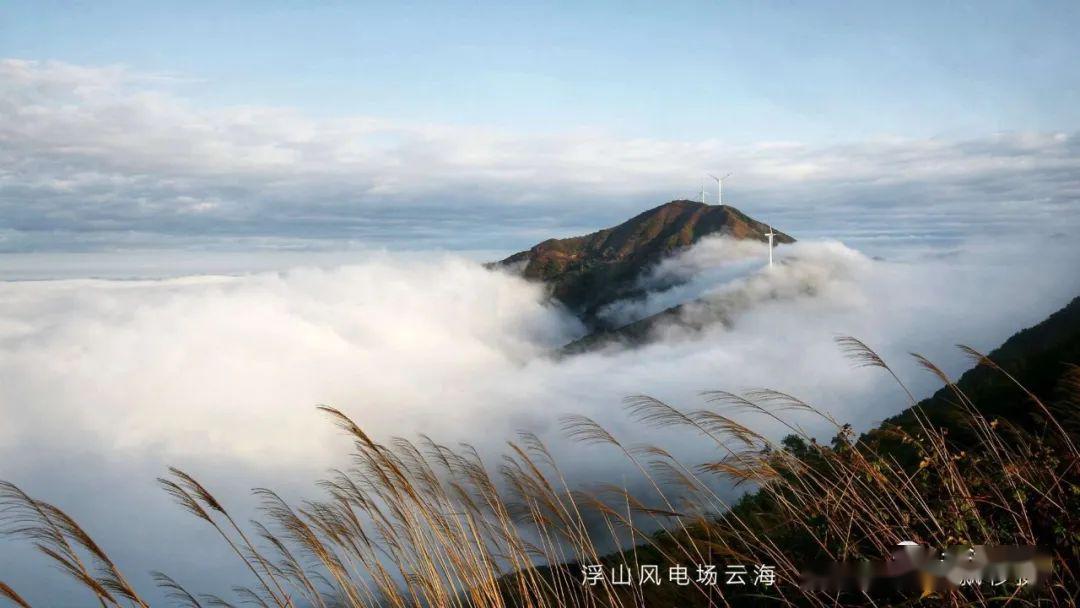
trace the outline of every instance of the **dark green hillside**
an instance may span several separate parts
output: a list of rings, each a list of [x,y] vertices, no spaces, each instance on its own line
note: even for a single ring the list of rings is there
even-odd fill
[[[1062,400],[1060,381],[1070,365],[1080,364],[1080,296],[1042,322],[1015,334],[988,356],[994,363],[1018,381],[1023,387],[1049,404],[1057,404],[1054,414],[1072,422],[1077,422],[1078,404]],[[956,386],[988,417],[998,417],[1036,433],[1045,432],[1045,418],[1023,389],[1001,372],[986,366],[978,366],[965,372],[956,382]],[[932,422],[960,434],[955,440],[966,438],[966,429],[960,421],[962,409],[953,390],[946,386],[918,405]],[[886,421],[882,427],[898,425],[908,429],[917,427],[912,408]]]

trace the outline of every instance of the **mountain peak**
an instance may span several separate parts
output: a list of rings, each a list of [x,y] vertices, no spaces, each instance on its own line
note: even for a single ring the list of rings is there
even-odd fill
[[[506,267],[520,266],[523,277],[543,281],[551,285],[553,295],[588,322],[595,323],[597,311],[603,306],[617,299],[635,295],[636,280],[642,273],[665,257],[692,245],[706,235],[720,234],[739,239],[766,241],[768,226],[751,218],[730,205],[713,205],[687,200],[674,200],[643,212],[621,224],[586,235],[561,239],[550,239],[500,261],[497,265]],[[795,239],[777,231],[775,238],[776,243],[792,243]]]

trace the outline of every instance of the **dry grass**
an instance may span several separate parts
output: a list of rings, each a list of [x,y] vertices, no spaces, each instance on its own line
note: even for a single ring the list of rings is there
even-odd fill
[[[1045,403],[1029,392],[1030,404],[1048,423],[1049,432],[1036,437],[1012,424],[986,417],[931,361],[916,359],[952,389],[968,438],[961,446],[916,407],[913,427],[884,429],[862,438],[825,412],[782,392],[706,393],[708,408],[685,411],[646,396],[627,399],[627,413],[643,424],[682,429],[717,448],[718,459],[689,466],[660,446],[628,446],[588,417],[565,418],[566,434],[581,441],[608,445],[625,457],[659,500],[645,505],[624,487],[608,486],[592,493],[571,488],[552,454],[536,436],[525,434],[508,443],[507,455],[493,470],[470,446],[451,448],[431,440],[376,442],[340,410],[320,407],[355,442],[354,466],[321,482],[325,498],[291,506],[269,489],[258,489],[265,521],[242,527],[208,489],[184,472],[173,468],[159,483],[183,509],[212,526],[251,574],[247,586],[235,588],[232,600],[195,593],[161,572],[153,577],[175,606],[230,606],[243,603],[280,608],[358,606],[582,607],[656,605],[739,605],[748,599],[693,584],[673,599],[634,587],[583,586],[576,564],[623,564],[632,569],[643,562],[694,564],[735,560],[776,565],[780,581],[755,601],[814,606],[870,604],[870,596],[811,594],[798,588],[799,569],[808,559],[882,559],[902,539],[940,546],[962,543],[1010,545],[1046,542],[1045,523],[1073,526],[1080,487],[1075,436]],[[100,606],[148,606],[101,547],[64,511],[3,482],[0,486],[0,522],[8,533],[28,540],[94,597]],[[951,591],[935,598],[941,605],[1008,603],[1073,606],[1078,598],[1070,569],[1077,563],[1075,530],[1066,530],[1066,540],[1054,546],[1057,568],[1050,583],[1035,595],[992,599],[977,589]],[[862,342],[846,337],[840,343],[858,363],[889,372],[915,405],[914,399],[886,363]],[[779,444],[732,417],[750,412],[784,424],[792,436]],[[823,446],[793,420],[792,412],[818,417],[836,429],[831,446]],[[715,491],[718,479],[755,486],[756,492],[731,506]],[[1072,400],[1080,396],[1080,371],[1074,368],[1064,380]],[[20,607],[30,605],[10,587],[0,582],[0,596]],[[599,547],[614,545],[628,549],[602,556]],[[993,362],[968,348],[979,363],[996,368]]]

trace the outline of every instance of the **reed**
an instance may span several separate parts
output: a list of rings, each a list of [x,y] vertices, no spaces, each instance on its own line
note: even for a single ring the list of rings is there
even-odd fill
[[[1071,366],[1060,384],[1064,395],[1052,403],[1027,391],[1027,408],[1045,422],[1038,430],[985,413],[932,362],[915,354],[917,362],[952,391],[957,427],[942,426],[920,407],[890,366],[861,341],[845,337],[839,342],[857,363],[889,373],[911,403],[910,424],[887,425],[861,436],[826,412],[785,393],[764,389],[739,394],[717,391],[704,394],[705,408],[686,410],[643,395],[626,400],[626,414],[641,424],[681,430],[716,449],[715,460],[684,464],[663,446],[629,446],[595,421],[578,416],[563,419],[564,432],[579,441],[609,446],[629,462],[649,500],[611,483],[588,491],[570,486],[556,458],[536,435],[522,434],[507,443],[506,456],[492,467],[469,445],[453,448],[425,437],[379,443],[337,408],[319,407],[353,442],[353,466],[321,481],[322,498],[290,505],[270,489],[257,489],[263,520],[241,525],[207,487],[185,472],[174,468],[158,481],[183,509],[211,526],[251,575],[228,599],[197,593],[160,571],[152,576],[173,605],[197,608],[249,604],[271,608],[409,606],[529,608],[645,606],[733,606],[763,603],[815,606],[868,605],[874,598],[856,591],[828,595],[799,588],[799,569],[810,560],[881,560],[903,539],[940,547],[958,544],[1043,545],[1053,551],[1056,566],[1049,583],[1032,594],[996,598],[980,587],[937,592],[933,599],[943,605],[1009,603],[1069,606],[1080,601],[1074,574],[1080,558],[1080,460],[1075,413],[1080,402],[1080,368]],[[7,533],[27,540],[88,592],[101,607],[148,606],[103,549],[67,513],[5,481],[0,484],[0,523]],[[711,563],[728,560],[776,566],[777,585],[741,595],[722,586],[650,587],[582,584],[581,565],[625,566]],[[736,418],[760,415],[784,426],[790,434],[778,442]],[[815,416],[836,433],[826,446],[795,420]],[[717,490],[721,482],[748,486],[748,492],[732,505]],[[31,605],[11,587],[0,581],[0,598],[24,608]],[[976,362],[1015,380],[986,356],[966,348]],[[893,597],[884,603],[915,603],[919,597]]]

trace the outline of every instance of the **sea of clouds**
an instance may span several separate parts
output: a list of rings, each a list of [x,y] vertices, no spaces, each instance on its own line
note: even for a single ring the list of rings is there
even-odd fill
[[[309,497],[327,467],[348,465],[348,443],[313,407],[320,402],[338,406],[379,439],[425,433],[445,442],[469,441],[494,460],[517,429],[533,431],[555,447],[575,484],[635,476],[609,449],[568,444],[559,428],[559,415],[576,412],[595,417],[626,442],[676,443],[678,455],[692,461],[716,457],[707,447],[629,421],[620,407],[626,395],[647,393],[684,407],[701,407],[701,390],[770,387],[799,395],[863,429],[903,408],[903,393],[871,370],[853,370],[832,342],[837,335],[858,335],[892,361],[919,396],[936,386],[908,360],[908,351],[922,352],[956,375],[969,364],[952,346],[959,341],[987,351],[1080,294],[1076,204],[1080,186],[1080,139],[1072,132],[998,133],[961,140],[890,137],[846,143],[686,141],[636,137],[592,131],[521,133],[478,126],[409,123],[372,116],[309,116],[294,108],[206,104],[182,76],[144,73],[125,67],[0,58],[0,280],[0,330],[0,476],[73,512],[144,588],[149,568],[163,569],[199,591],[223,593],[246,576],[211,531],[176,508],[152,481],[171,464],[189,469],[243,514],[253,512],[248,487],[272,486],[291,498]],[[658,266],[642,280],[646,298],[614,303],[603,312],[612,323],[630,322],[690,301],[683,313],[693,324],[722,307],[725,321],[695,332],[677,324],[657,326],[651,344],[559,358],[551,353],[585,332],[574,316],[548,300],[542,287],[478,264],[499,254],[451,255],[430,250],[508,250],[552,236],[583,233],[671,199],[694,197],[701,170],[735,171],[728,201],[802,239],[777,249],[777,266],[765,272],[763,244],[709,239]],[[85,597],[70,590],[21,543],[0,541],[0,576],[38,605],[84,605]]]
[[[765,269],[762,245],[710,239],[659,266],[643,280],[643,286],[682,284],[610,310],[623,321],[639,318],[686,300],[735,302],[728,322],[696,332],[660,327],[651,345],[559,358],[550,354],[585,331],[570,313],[548,300],[542,287],[458,256],[375,254],[354,265],[223,276],[192,276],[155,280],[10,281],[0,285],[0,476],[73,512],[139,581],[147,569],[163,569],[202,591],[222,592],[245,577],[222,546],[156,489],[152,479],[173,464],[194,472],[241,511],[252,508],[247,488],[268,485],[294,497],[317,495],[313,482],[329,467],[347,465],[348,443],[313,407],[320,402],[340,407],[378,439],[426,433],[445,443],[470,442],[494,460],[517,430],[533,431],[554,446],[574,483],[585,485],[629,472],[616,455],[601,447],[572,445],[564,438],[557,419],[567,413],[589,414],[627,443],[667,443],[680,456],[694,462],[717,456],[715,451],[629,421],[621,406],[624,396],[646,393],[684,407],[701,407],[701,390],[770,387],[798,395],[863,429],[903,408],[903,394],[873,370],[854,370],[832,342],[837,335],[858,335],[892,362],[920,396],[937,386],[909,362],[907,352],[921,352],[955,375],[969,365],[952,346],[961,342],[989,351],[1018,329],[1038,322],[1080,293],[1080,251],[1068,241],[969,241],[956,249],[919,251],[902,261],[875,260],[837,241],[808,241],[777,248],[777,266]],[[32,599],[60,605],[79,597],[43,583],[58,576],[28,556],[29,545],[0,542],[0,569]],[[744,420],[779,437],[763,419]]]

